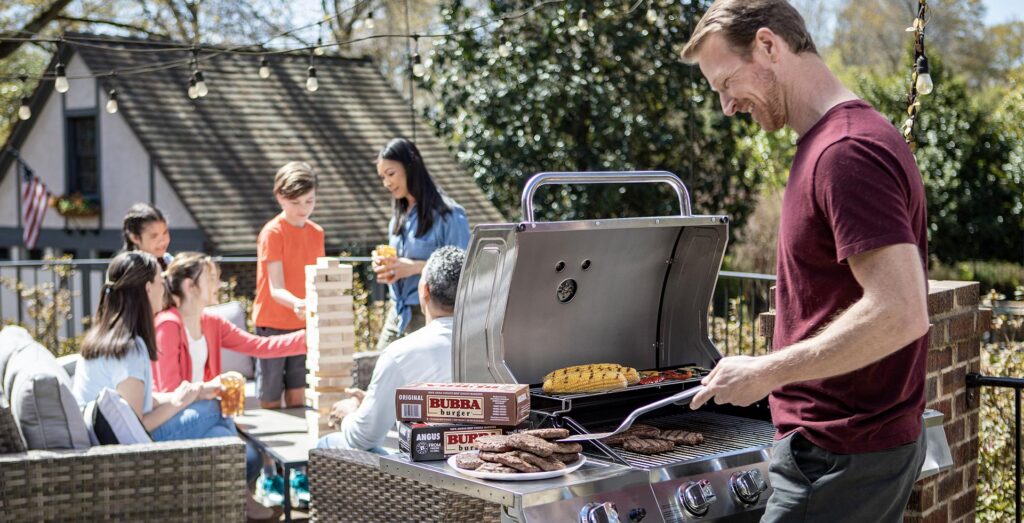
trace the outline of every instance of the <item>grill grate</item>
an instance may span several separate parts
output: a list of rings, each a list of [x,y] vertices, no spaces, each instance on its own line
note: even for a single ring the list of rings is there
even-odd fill
[[[705,443],[695,446],[677,445],[674,450],[665,453],[650,455],[635,453],[618,448],[612,449],[632,466],[645,469],[658,468],[710,457],[716,455],[771,445],[775,434],[775,427],[769,422],[710,412],[698,411],[642,420],[638,422],[664,429],[679,429],[703,433]],[[617,425],[587,427],[592,432],[613,430]]]

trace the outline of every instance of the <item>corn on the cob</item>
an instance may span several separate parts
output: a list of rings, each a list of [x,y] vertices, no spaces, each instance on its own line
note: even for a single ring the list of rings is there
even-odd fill
[[[627,380],[623,372],[613,371],[581,371],[561,374],[545,379],[543,389],[545,393],[557,394],[591,392],[603,392],[627,388]]]
[[[640,375],[636,369],[617,364],[607,363],[601,363],[599,364],[591,364],[571,366],[553,371],[544,376],[545,382],[552,378],[566,374],[584,372],[621,372],[626,377],[628,386],[640,382]]]

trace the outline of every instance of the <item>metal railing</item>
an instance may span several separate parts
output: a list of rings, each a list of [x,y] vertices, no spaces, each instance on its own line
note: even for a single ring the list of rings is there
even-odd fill
[[[709,334],[722,354],[729,355],[751,355],[764,354],[770,351],[767,339],[759,335],[758,318],[761,314],[769,311],[771,289],[777,278],[773,275],[739,272],[721,271],[712,300],[709,316]]]
[[[5,285],[0,285],[0,320],[25,324],[38,335],[44,326],[31,317],[32,297],[27,290],[36,289],[36,299],[53,303],[59,300],[67,300],[68,311],[60,320],[57,337],[65,339],[81,335],[87,328],[85,320],[96,310],[109,259],[0,261],[0,279],[6,280]],[[721,271],[709,312],[709,335],[724,354],[756,354],[768,352],[766,340],[759,336],[756,323],[758,315],[768,310],[770,289],[776,278],[771,275]],[[216,259],[226,273],[232,265],[256,263],[256,257],[223,257]],[[371,262],[370,257],[340,257],[340,262],[358,264]],[[368,281],[367,285],[374,285],[373,296],[378,299],[386,296],[385,286]],[[19,281],[24,291],[18,293],[10,287]]]
[[[66,339],[81,335],[87,328],[86,321],[97,308],[100,291],[110,259],[56,259],[54,260],[0,261],[0,319],[5,323],[16,322],[26,326],[38,337],[48,321],[59,321],[56,331],[57,338]],[[59,301],[68,309],[61,317],[43,320],[31,316]],[[223,270],[238,264],[252,264],[257,261],[257,257],[214,257]],[[355,264],[370,263],[370,257],[340,257],[338,261]],[[373,289],[373,296],[382,298],[386,293],[385,286],[368,281],[367,284],[381,287]]]
[[[1014,444],[1015,450],[1014,457],[1015,471],[1014,492],[1015,522],[1022,523],[1021,488],[1022,463],[1021,458],[1021,414],[1022,392],[1024,388],[1024,379],[1016,378],[985,376],[975,373],[969,373],[966,380],[966,384],[969,391],[983,387],[1010,389],[1014,391]]]

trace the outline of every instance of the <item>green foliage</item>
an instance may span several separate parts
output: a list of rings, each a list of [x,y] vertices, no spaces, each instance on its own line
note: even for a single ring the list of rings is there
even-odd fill
[[[45,66],[48,57],[38,49],[30,47],[23,47],[5,59],[0,60],[0,143],[5,142],[12,126],[17,120],[17,116],[22,96],[30,96],[37,82],[30,80],[25,84],[16,79],[10,80],[22,74],[31,76],[39,74]]]
[[[993,291],[1011,296],[1015,293],[1017,288],[1024,286],[1024,266],[1016,263],[1004,262],[966,261],[947,265],[940,262],[933,263],[929,271],[929,278],[939,280],[979,281],[982,293]]]
[[[977,520],[981,522],[997,522],[1012,521],[1014,516],[1014,441],[1013,428],[1014,394],[1011,389],[981,388],[980,432],[978,440],[980,444],[978,489],[976,506]],[[1019,377],[1024,375],[1024,343],[1001,342],[982,345],[981,373],[985,375]]]
[[[73,299],[76,294],[71,292],[70,283],[77,273],[71,263],[55,263],[42,268],[36,284],[27,286],[23,281],[7,277],[0,278],[0,284],[19,294],[23,302],[28,318],[32,320],[31,325],[23,325],[32,333],[34,338],[58,357],[77,352],[81,339],[77,337],[65,338],[60,336],[61,327],[73,318],[72,313]],[[46,260],[59,262],[72,260],[70,255],[57,258],[47,257]],[[18,323],[13,319],[3,318],[3,324],[13,324]],[[41,275],[48,272],[53,273],[54,277],[50,278]]]
[[[1024,251],[1024,195],[1024,143],[1021,139],[1020,121],[1024,114],[1020,102],[1022,94],[1019,87],[1008,94],[1000,111],[994,112],[972,102],[973,98],[963,78],[946,69],[934,53],[930,58],[935,86],[934,93],[920,98],[922,105],[915,130],[917,146],[915,154],[927,188],[930,250],[933,256],[946,263],[967,259],[1000,260],[1019,260]],[[882,77],[861,69],[855,72],[852,85],[858,93],[900,127],[906,115],[906,76],[902,75]]]
[[[737,147],[736,136],[745,123],[722,116],[717,99],[696,67],[682,63],[677,54],[709,2],[680,3],[656,1],[631,11],[632,1],[570,0],[545,7],[496,28],[466,32],[438,43],[430,53],[431,70],[423,83],[438,99],[429,116],[486,193],[507,216],[518,216],[520,192],[528,176],[541,171],[666,170],[678,174],[691,190],[695,212],[726,212],[739,224],[749,212],[761,178],[760,171],[748,168],[748,154]],[[679,212],[669,192],[662,187],[589,187],[542,188],[537,197],[538,219],[636,216]],[[441,12],[446,31],[458,30],[474,24],[482,14],[465,0],[444,0]],[[525,1],[487,2],[490,13],[507,16],[533,4]],[[502,37],[511,45],[509,56],[501,57]],[[589,28],[581,29],[580,14],[586,9]]]

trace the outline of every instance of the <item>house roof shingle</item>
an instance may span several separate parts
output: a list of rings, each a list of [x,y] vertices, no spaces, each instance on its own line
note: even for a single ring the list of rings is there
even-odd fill
[[[314,220],[325,228],[328,253],[356,245],[376,244],[384,239],[391,208],[389,195],[382,189],[373,164],[378,150],[391,138],[411,135],[410,108],[400,94],[393,89],[370,60],[327,56],[315,57],[320,90],[310,93],[305,87],[309,55],[290,54],[267,56],[273,74],[266,80],[256,75],[260,57],[228,53],[200,62],[210,94],[195,101],[186,96],[189,69],[183,67],[130,76],[121,75],[106,79],[106,88],[117,88],[119,110],[219,253],[254,252],[258,230],[280,210],[272,194],[273,176],[279,166],[296,159],[309,162],[319,174],[320,184]],[[465,208],[472,224],[505,220],[423,120],[416,119],[416,138],[424,160],[439,186]],[[151,64],[154,54],[122,50],[153,45],[149,42],[125,39],[116,50],[70,45],[94,72],[122,70]],[[158,60],[188,59],[189,53],[158,53]]]

